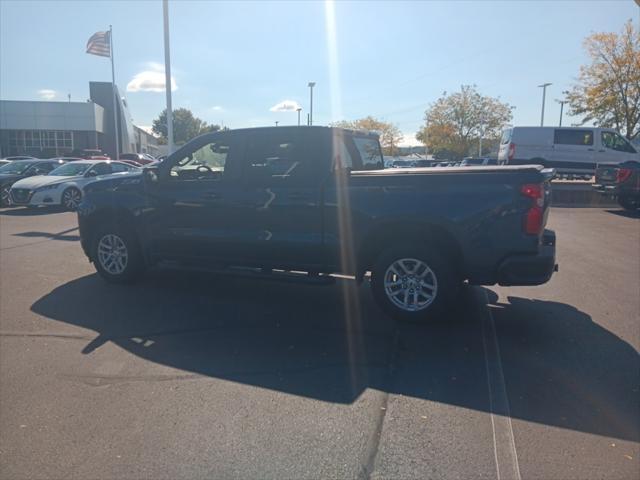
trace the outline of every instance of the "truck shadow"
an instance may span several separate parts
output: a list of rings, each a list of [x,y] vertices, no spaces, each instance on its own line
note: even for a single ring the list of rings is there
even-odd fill
[[[366,388],[490,412],[482,335],[482,313],[488,308],[478,303],[471,287],[446,321],[423,326],[398,324],[382,315],[371,299],[368,286],[359,287],[352,281],[340,279],[336,285],[322,287],[159,270],[136,286],[109,286],[95,275],[81,277],[55,289],[31,305],[36,314],[96,331],[97,337],[81,348],[87,356],[109,341],[142,358],[205,377],[213,377],[330,402],[353,403]],[[592,321],[588,315],[564,304],[511,297],[508,303],[498,303],[494,293],[486,289],[498,332],[512,416],[523,420],[605,436],[638,441],[638,354],[629,344]]]

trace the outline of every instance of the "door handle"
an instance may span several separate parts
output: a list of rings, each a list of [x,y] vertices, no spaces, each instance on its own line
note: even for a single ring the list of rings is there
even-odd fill
[[[291,200],[302,200],[308,198],[308,195],[305,194],[301,192],[293,192],[289,194],[288,197]]]

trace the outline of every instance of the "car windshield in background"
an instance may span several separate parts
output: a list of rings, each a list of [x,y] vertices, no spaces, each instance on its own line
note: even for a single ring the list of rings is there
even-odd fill
[[[20,174],[26,171],[30,166],[34,164],[34,162],[18,161],[14,161],[0,167],[0,174]]]
[[[68,163],[51,171],[48,175],[53,176],[79,176],[84,174],[91,166],[91,164],[73,163]]]

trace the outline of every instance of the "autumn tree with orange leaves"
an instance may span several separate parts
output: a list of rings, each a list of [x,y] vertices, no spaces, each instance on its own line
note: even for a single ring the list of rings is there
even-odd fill
[[[595,33],[585,39],[584,46],[591,60],[590,64],[581,67],[576,83],[568,94],[571,115],[582,116],[582,123],[592,122],[598,126],[614,128],[631,140],[635,139],[640,133],[640,32],[634,28],[630,19],[620,33]]]

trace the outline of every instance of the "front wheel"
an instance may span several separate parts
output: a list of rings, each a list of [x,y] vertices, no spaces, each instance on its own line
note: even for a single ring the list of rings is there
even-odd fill
[[[623,208],[628,211],[637,211],[640,207],[640,200],[634,197],[624,195],[626,196],[619,196],[617,200],[619,205]]]
[[[71,211],[75,211],[78,207],[80,203],[82,198],[82,194],[79,189],[74,187],[70,187],[65,190],[62,195],[61,202],[63,207],[67,210]]]
[[[92,248],[92,259],[96,269],[102,278],[111,283],[129,283],[137,279],[144,269],[144,261],[140,247],[134,233],[127,229],[116,227],[105,226],[100,229],[95,236]]]
[[[413,322],[422,322],[440,317],[447,311],[457,294],[461,283],[452,262],[446,254],[435,247],[427,245],[421,246],[407,245],[391,248],[382,253],[373,267],[371,284],[374,297],[382,309],[392,317],[401,320]]]
[[[0,206],[2,207],[11,205],[10,186],[3,186],[0,190]]]

